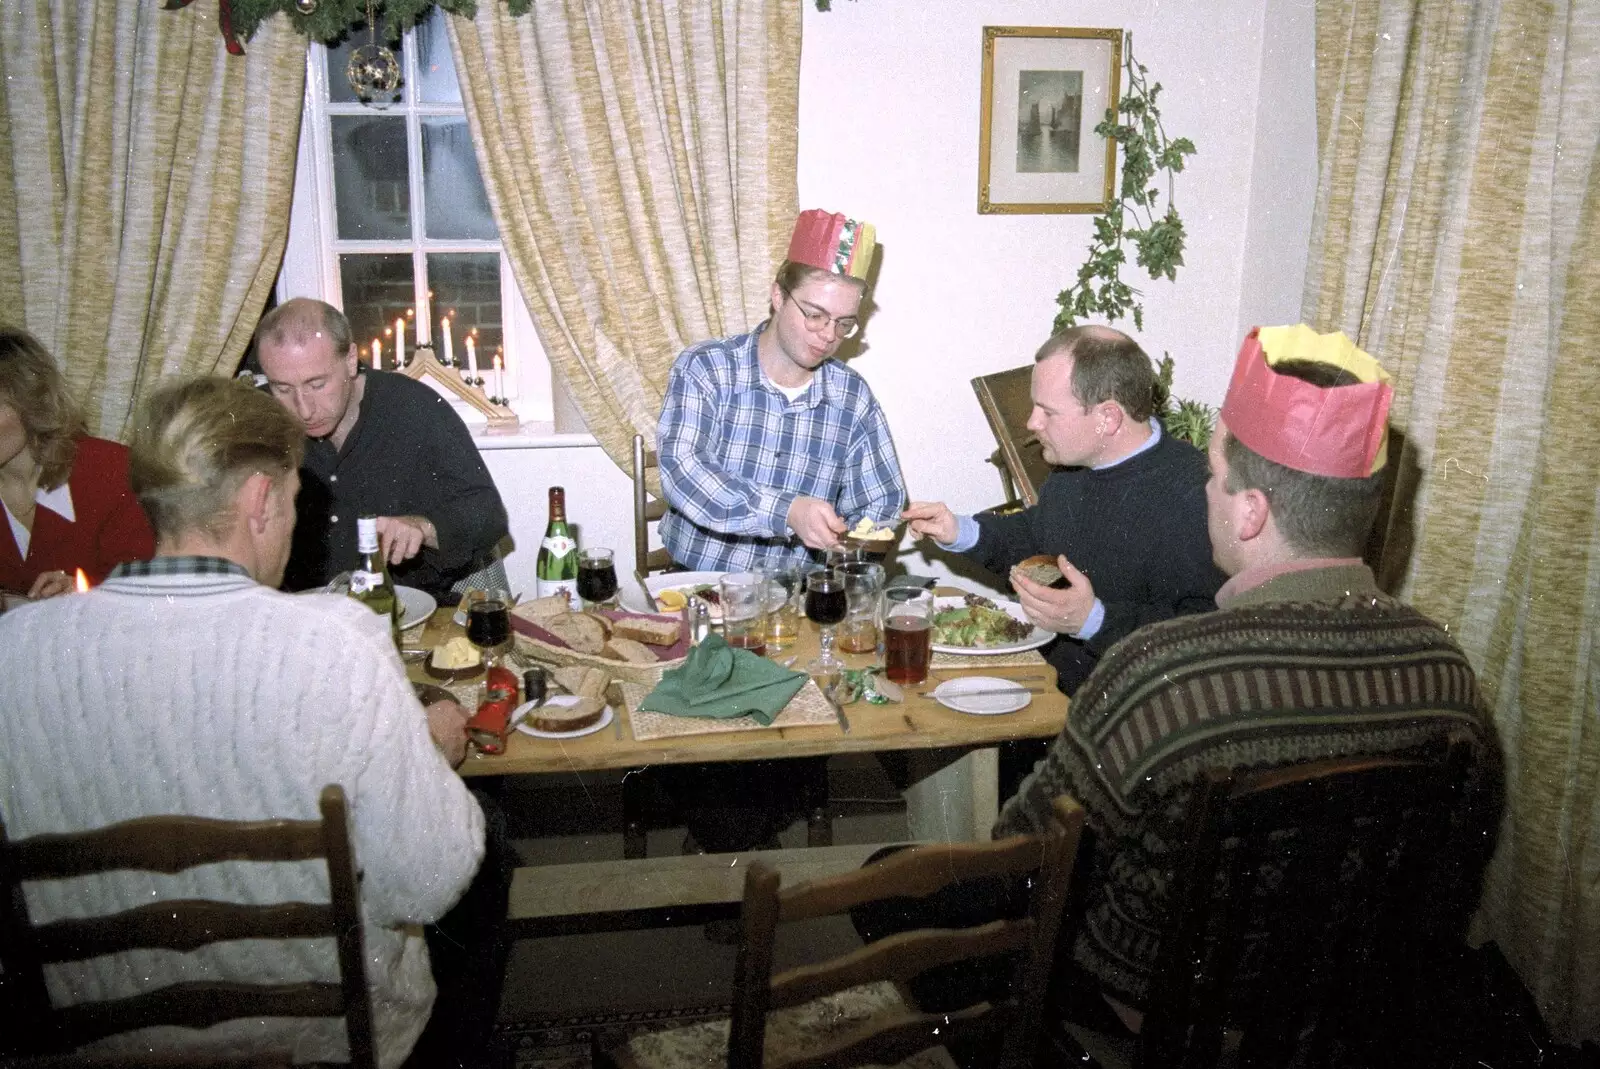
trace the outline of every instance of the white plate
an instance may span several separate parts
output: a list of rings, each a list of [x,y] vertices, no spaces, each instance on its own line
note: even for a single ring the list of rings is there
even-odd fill
[[[687,598],[696,587],[705,586],[716,587],[722,576],[729,573],[713,571],[693,571],[689,572],[661,573],[647,578],[643,584],[653,598],[665,590],[672,589],[680,590]],[[619,596],[624,605],[640,612],[658,612],[642,604],[628,606],[630,592],[625,585]],[[720,623],[722,614],[720,605],[708,603],[710,608],[710,618],[713,623]]]
[[[1032,697],[1027,688],[1016,682],[997,677],[972,676],[948,680],[938,686],[931,694],[940,704],[957,711],[978,715],[993,715],[1009,713],[1022,709],[1031,703]]]
[[[437,607],[435,599],[424,591],[406,586],[397,585],[396,590],[401,602],[402,608],[401,630],[407,630],[426,622]]]
[[[1030,634],[1022,639],[1001,645],[986,647],[974,647],[943,645],[936,642],[932,644],[932,650],[941,653],[979,656],[1005,654],[1027,651],[1041,647],[1056,637],[1055,633],[1035,626]],[[991,597],[994,604],[1018,621],[1029,622],[1019,603]],[[962,608],[965,603],[962,597],[935,597],[936,612],[952,608]]]
[[[551,732],[535,729],[527,723],[517,723],[517,730],[533,737],[547,739],[567,739],[578,738],[598,732],[613,722],[615,715],[614,710],[608,705],[596,723],[568,732]],[[547,698],[544,705],[559,707],[574,705],[580,699],[573,696],[558,695]],[[532,707],[533,703],[525,703],[512,712],[511,719],[514,723]]]

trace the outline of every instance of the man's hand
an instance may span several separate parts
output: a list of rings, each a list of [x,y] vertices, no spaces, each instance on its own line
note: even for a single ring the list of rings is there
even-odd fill
[[[1013,567],[1009,577],[1027,617],[1037,626],[1056,633],[1073,634],[1082,628],[1095,602],[1094,590],[1088,578],[1071,564],[1064,555],[1057,558],[1057,565],[1070,584],[1066,589],[1057,589],[1034,582]]]
[[[824,551],[836,545],[847,529],[845,521],[839,517],[830,503],[819,498],[802,496],[794,500],[788,510],[786,519],[788,525],[807,547]]]
[[[901,514],[902,518],[908,521],[912,532],[919,537],[931,537],[942,544],[954,543],[959,534],[959,522],[948,506],[941,502],[912,502]]]
[[[409,515],[396,517],[378,517],[376,521],[381,550],[389,564],[399,564],[417,555],[424,546],[438,549],[437,531],[431,521],[422,516]]]
[[[467,744],[466,723],[470,717],[465,709],[453,699],[443,699],[425,707],[429,733],[435,744],[452,768],[459,766],[465,760]]]
[[[34,599],[43,599],[71,592],[74,588],[74,580],[62,571],[50,571],[39,574],[30,588],[28,596]]]

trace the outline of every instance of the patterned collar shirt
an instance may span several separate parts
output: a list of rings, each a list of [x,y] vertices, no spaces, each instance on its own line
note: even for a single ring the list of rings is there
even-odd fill
[[[659,525],[662,539],[675,562],[692,570],[735,571],[778,560],[807,560],[810,552],[786,524],[789,507],[798,496],[827,500],[851,527],[865,517],[881,524],[896,524],[905,499],[904,485],[887,423],[864,378],[837,361],[829,359],[816,370],[809,385],[791,399],[763,374],[756,351],[763,325],[749,333],[702,343],[681,353],[672,370],[658,432],[661,480],[670,509]]]

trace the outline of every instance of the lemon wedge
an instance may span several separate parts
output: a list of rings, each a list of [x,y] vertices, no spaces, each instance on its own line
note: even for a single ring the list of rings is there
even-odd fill
[[[683,609],[687,603],[687,598],[681,591],[670,589],[665,589],[655,596],[659,609],[667,611],[675,611]]]

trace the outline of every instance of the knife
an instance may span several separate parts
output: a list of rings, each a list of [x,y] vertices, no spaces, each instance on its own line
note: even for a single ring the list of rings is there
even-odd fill
[[[659,606],[654,596],[650,591],[644,580],[635,573],[637,583],[644,596],[645,603],[651,613],[659,613]]]
[[[849,734],[851,730],[850,723],[840,704],[835,697],[832,687],[822,691],[823,696],[832,708],[843,734]]]

